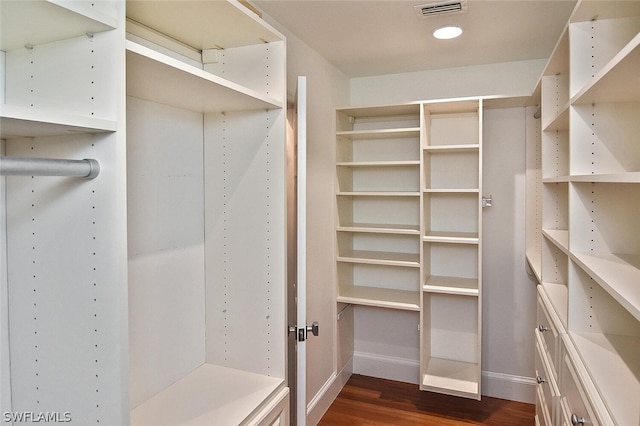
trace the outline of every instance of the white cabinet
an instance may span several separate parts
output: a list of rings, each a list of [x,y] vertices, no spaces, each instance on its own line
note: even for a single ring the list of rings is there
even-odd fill
[[[541,80],[542,93],[541,182],[528,188],[536,193],[539,184],[542,216],[540,233],[543,238],[538,253],[531,252],[531,259],[540,256],[541,287],[546,299],[544,306],[559,318],[563,345],[554,368],[559,372],[560,404],[559,423],[570,423],[573,414],[593,424],[638,424],[640,419],[636,401],[628,396],[640,393],[640,360],[637,355],[640,344],[640,290],[637,285],[640,280],[638,211],[640,195],[640,153],[637,141],[640,126],[637,118],[640,111],[640,5],[635,2],[581,2],[577,6]]]
[[[481,295],[481,223],[482,105],[479,99],[371,107],[345,108],[337,111],[336,154],[337,192],[338,302],[356,305],[419,312],[419,382],[421,389],[480,399]],[[391,315],[381,308],[379,316]]]
[[[7,248],[7,271],[2,270],[2,322],[2,392],[3,412],[56,412],[74,424],[145,425],[209,423],[224,424],[284,425],[289,423],[286,379],[285,262],[286,152],[285,38],[236,1],[212,2],[108,2],[0,1],[3,93],[0,113],[3,153],[6,157],[89,158],[100,162],[100,175],[90,180],[62,177],[3,176],[3,203],[7,208],[0,235]],[[10,363],[4,356],[8,346]]]

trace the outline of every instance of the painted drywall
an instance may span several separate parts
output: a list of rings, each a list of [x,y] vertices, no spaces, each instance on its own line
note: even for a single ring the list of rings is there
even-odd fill
[[[380,105],[406,102],[417,100],[442,99],[460,97],[504,95],[529,95],[535,86],[546,63],[546,59],[534,60],[425,71],[358,78],[351,79],[351,105]]]

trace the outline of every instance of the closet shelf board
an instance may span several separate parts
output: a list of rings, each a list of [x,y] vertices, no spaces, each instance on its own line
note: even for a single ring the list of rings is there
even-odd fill
[[[568,176],[554,176],[556,177],[544,178],[542,179],[542,183],[566,183],[570,181],[572,179]]]
[[[437,276],[428,276],[422,290],[431,293],[437,293],[466,296],[479,296],[478,279]]]
[[[614,58],[597,73],[590,83],[577,92],[572,99],[572,104],[587,104],[592,103],[640,101],[640,60],[640,33],[638,33]]]
[[[429,193],[460,193],[479,194],[479,189],[469,188],[468,189],[464,188],[425,188],[422,192]]]
[[[526,252],[526,259],[539,284],[541,281],[541,265],[542,261],[541,258],[541,254],[537,251],[531,250]]]
[[[3,139],[27,137],[56,136],[83,133],[92,133],[113,132],[117,130],[117,122],[93,117],[76,115],[41,109],[4,104],[0,106],[0,132]]]
[[[572,175],[570,178],[572,182],[614,183],[640,183],[640,172],[629,172],[627,173],[599,174],[583,175]]]
[[[362,161],[360,162],[337,162],[336,165],[338,167],[363,168],[370,167],[419,167],[420,163],[419,161]]]
[[[569,102],[567,102],[556,117],[553,117],[546,125],[542,131],[548,131],[569,130]]]
[[[429,358],[425,373],[422,379],[422,383],[424,390],[466,397],[470,396],[475,398],[478,393],[479,377],[479,370],[477,364],[437,358]]]
[[[219,48],[226,49],[284,40],[284,37],[237,1],[195,1],[127,1],[127,18],[150,28],[199,51],[207,49]]]
[[[479,151],[479,144],[461,144],[457,145],[433,145],[424,147],[424,150],[428,152],[433,154],[447,152],[475,152]]]
[[[126,44],[127,54],[127,95],[188,110],[205,113],[274,109],[283,108],[282,103],[273,98],[263,95],[232,82],[131,41],[127,40]]]
[[[605,253],[593,253],[571,252],[571,258],[583,269],[606,291],[635,318],[640,322],[640,285],[640,255],[619,254]]]
[[[88,7],[82,7],[81,13],[76,10],[73,2],[37,0],[33,1],[4,1],[0,3],[0,50],[6,51],[23,48],[27,45],[36,46],[41,44],[73,38],[91,33],[98,33],[116,28],[116,19],[105,15],[97,11],[93,11]],[[27,15],[30,19],[24,19]]]
[[[364,223],[349,223],[336,227],[337,232],[352,232],[375,233],[392,234],[415,235],[420,235],[420,230],[418,225],[390,224]]]
[[[375,287],[355,286],[340,286],[337,302],[366,306],[413,311],[420,311],[419,300],[419,292],[415,291],[399,290]]]
[[[380,197],[414,197],[419,198],[420,194],[419,192],[405,191],[397,191],[393,192],[389,191],[352,191],[348,192],[338,192],[337,195],[340,196],[357,196]]]
[[[412,267],[419,268],[420,266],[419,254],[405,253],[356,250],[350,250],[340,254],[337,258],[337,261],[350,263],[373,264],[378,265],[397,266]]]
[[[450,232],[428,231],[426,235],[422,238],[424,242],[456,243],[469,244],[479,244],[479,238],[478,233],[466,232]]]
[[[542,232],[543,236],[544,236],[555,245],[563,252],[568,255],[569,253],[569,234],[567,230],[549,229],[543,229]]]
[[[405,138],[419,138],[420,130],[419,126],[414,128],[397,128],[389,129],[367,130],[341,131],[336,132],[336,136],[348,138],[352,140],[365,140],[369,139],[373,140],[378,139]]]
[[[221,424],[240,424],[252,414],[255,409],[259,405],[283,385],[283,380],[248,372],[205,363],[189,374],[132,410],[130,419],[132,426],[157,426]]]

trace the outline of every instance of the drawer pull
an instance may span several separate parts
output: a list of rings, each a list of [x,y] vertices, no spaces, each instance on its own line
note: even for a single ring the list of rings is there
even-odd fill
[[[575,414],[572,414],[571,417],[571,423],[573,426],[584,425],[585,425],[585,419],[581,417],[579,417]]]
[[[543,377],[539,376],[537,376],[536,379],[537,383],[540,384],[545,383],[546,381]]]
[[[546,326],[541,324],[538,326],[538,330],[541,332],[544,332],[549,330],[550,329]]]

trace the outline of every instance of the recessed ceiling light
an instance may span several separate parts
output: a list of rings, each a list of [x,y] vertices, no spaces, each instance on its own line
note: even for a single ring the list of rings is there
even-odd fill
[[[457,37],[462,34],[462,28],[455,26],[446,26],[436,29],[433,33],[433,37],[440,39],[452,39]]]

